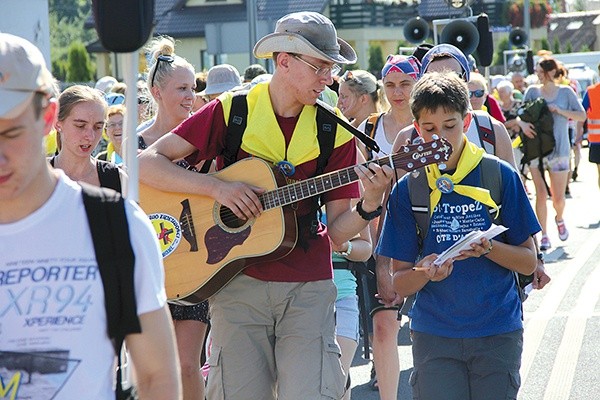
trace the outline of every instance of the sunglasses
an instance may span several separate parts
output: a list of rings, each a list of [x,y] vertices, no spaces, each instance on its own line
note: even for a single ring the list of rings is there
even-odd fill
[[[171,56],[165,55],[159,55],[157,58],[156,65],[152,75],[151,83],[151,87],[155,87],[154,86],[155,77],[161,61],[166,62],[170,64],[174,62],[175,58]]]
[[[325,76],[337,76],[341,70],[341,68],[338,64],[334,64],[330,67],[318,67],[307,61],[295,54],[292,54],[293,58],[297,59],[313,69],[316,75],[324,77]]]
[[[478,89],[480,90],[470,91],[469,92],[470,97],[476,96],[474,97],[480,98],[484,96],[485,92],[483,89]]]

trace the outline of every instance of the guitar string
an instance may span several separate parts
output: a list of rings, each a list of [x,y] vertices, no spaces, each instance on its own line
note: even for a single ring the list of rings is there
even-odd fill
[[[264,210],[286,205],[291,204],[306,198],[311,197],[350,183],[358,179],[358,175],[353,171],[354,166],[348,168],[332,172],[328,174],[313,178],[276,189],[259,196]],[[403,146],[398,153],[362,164],[367,167],[370,162],[380,164],[392,165],[397,168],[404,168],[408,167],[412,170],[426,164],[429,159],[433,156],[433,162],[441,160],[440,152],[445,154],[444,160],[448,158],[449,149],[442,146],[438,146],[434,141],[426,144],[413,145],[416,151],[422,152],[438,148],[438,151],[427,157],[424,156],[417,160],[412,159],[414,152],[411,153],[411,146]],[[221,213],[221,220],[228,225],[240,220],[231,209],[225,208]],[[342,180],[344,174],[347,181]],[[304,195],[306,190],[309,195]]]

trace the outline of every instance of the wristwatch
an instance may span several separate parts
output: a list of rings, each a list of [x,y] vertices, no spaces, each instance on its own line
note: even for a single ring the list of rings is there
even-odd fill
[[[540,252],[538,252],[537,255],[537,259],[543,263],[544,261],[544,253]]]
[[[377,217],[381,215],[382,211],[382,207],[381,205],[375,210],[371,212],[366,212],[362,207],[363,199],[361,199],[356,205],[356,210],[360,217],[367,221],[370,221]]]

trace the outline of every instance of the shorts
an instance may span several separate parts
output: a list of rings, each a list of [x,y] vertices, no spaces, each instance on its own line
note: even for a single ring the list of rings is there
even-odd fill
[[[344,337],[358,342],[359,338],[359,319],[358,296],[354,295],[352,296],[348,296],[338,300],[335,303],[336,335]]]
[[[570,170],[570,156],[560,157],[556,156],[552,157],[553,156],[548,156],[543,158],[543,165],[544,169],[550,172],[561,172]],[[539,159],[535,159],[530,161],[530,169],[538,169]]]
[[[418,332],[411,332],[413,343],[412,347],[414,367],[410,377],[413,399],[420,400],[451,400],[476,399],[497,400],[516,399],[521,383],[519,372],[523,347],[523,329],[512,332],[479,338],[449,338]]]
[[[273,282],[261,281],[240,273],[210,299],[212,349],[208,362],[210,366],[207,389],[207,398],[214,400],[240,400],[253,399],[268,400],[283,399],[312,400],[339,399],[344,395],[346,379],[340,361],[341,352],[335,338],[335,324],[334,307],[337,291],[332,279],[309,282]]]
[[[208,324],[210,319],[208,309],[208,301],[204,301],[194,305],[189,306],[185,306],[181,305],[168,303],[171,314],[173,320],[193,320],[202,322]]]
[[[593,163],[600,164],[600,143],[593,143],[595,144],[590,144],[589,149],[589,162]]]

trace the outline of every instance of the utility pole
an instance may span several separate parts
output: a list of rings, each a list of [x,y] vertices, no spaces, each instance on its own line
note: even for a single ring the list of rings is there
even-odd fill
[[[530,44],[531,36],[530,10],[530,0],[524,0],[523,3],[523,19],[524,29],[526,33],[526,39],[525,44],[527,48],[531,48]]]
[[[256,38],[256,0],[246,0],[247,10],[247,15],[249,30],[249,34],[248,38],[249,42],[249,65],[257,63],[253,53],[253,49],[257,39]]]

